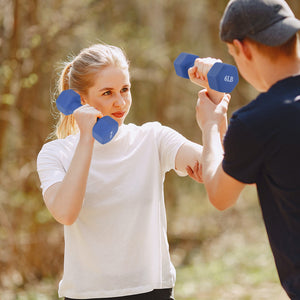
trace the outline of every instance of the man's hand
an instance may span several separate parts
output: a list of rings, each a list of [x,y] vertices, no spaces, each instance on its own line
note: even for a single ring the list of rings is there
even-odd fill
[[[223,62],[219,59],[211,58],[212,57],[209,57],[205,58],[198,58],[196,59],[193,67],[189,68],[188,72],[190,80],[194,83],[202,87],[206,88],[210,99],[216,104],[218,104],[224,96],[224,93],[219,92],[211,89],[208,82],[207,75],[210,70],[215,63],[218,62]]]
[[[207,75],[209,71],[216,62],[223,62],[219,59],[211,58],[212,57],[208,57],[206,58],[197,58],[194,63],[194,67],[189,68],[188,73],[191,81],[196,84],[207,89],[209,89],[209,85],[207,77]]]
[[[202,131],[207,124],[216,124],[220,129],[220,131],[226,131],[227,127],[227,115],[228,105],[231,97],[230,94],[224,94],[224,95],[219,104],[214,104],[208,95],[206,90],[203,90],[198,93],[198,99],[196,109],[196,116],[197,122],[199,126]]]

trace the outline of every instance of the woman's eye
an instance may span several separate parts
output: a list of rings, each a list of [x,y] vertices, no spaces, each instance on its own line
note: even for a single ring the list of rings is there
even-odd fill
[[[106,96],[113,94],[112,93],[111,91],[107,91],[102,94]]]
[[[129,90],[130,89],[126,87],[122,89],[121,92],[128,92]]]

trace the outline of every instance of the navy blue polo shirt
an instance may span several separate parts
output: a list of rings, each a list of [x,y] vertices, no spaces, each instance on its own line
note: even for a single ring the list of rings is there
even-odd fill
[[[223,168],[226,173],[243,183],[256,183],[263,216],[269,240],[282,286],[292,299],[300,299],[300,76],[286,78],[276,83],[266,93],[262,93],[254,100],[233,114],[224,141],[225,153],[223,163]]]

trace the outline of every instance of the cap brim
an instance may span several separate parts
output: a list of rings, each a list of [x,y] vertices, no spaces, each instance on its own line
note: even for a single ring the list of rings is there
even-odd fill
[[[297,19],[293,17],[288,17],[278,22],[267,28],[267,29],[253,35],[248,34],[249,37],[256,41],[265,45],[272,46],[278,46],[283,44],[286,42],[294,35],[300,30],[300,20]]]

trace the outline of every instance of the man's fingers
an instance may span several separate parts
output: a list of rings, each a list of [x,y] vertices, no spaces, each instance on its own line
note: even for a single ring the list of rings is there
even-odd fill
[[[197,68],[197,72],[198,72],[200,77],[202,77],[202,80],[207,80],[207,74],[212,67],[216,62],[223,62],[219,59],[211,58],[212,57],[207,57],[205,58],[197,58],[194,63]]]
[[[194,65],[192,68],[191,66],[188,70],[188,74],[190,78],[192,78],[196,77],[196,73],[197,69]]]
[[[225,94],[225,95],[221,101],[218,106],[221,108],[221,112],[224,113],[226,113],[228,109],[229,104],[231,97],[231,95],[229,94]]]

